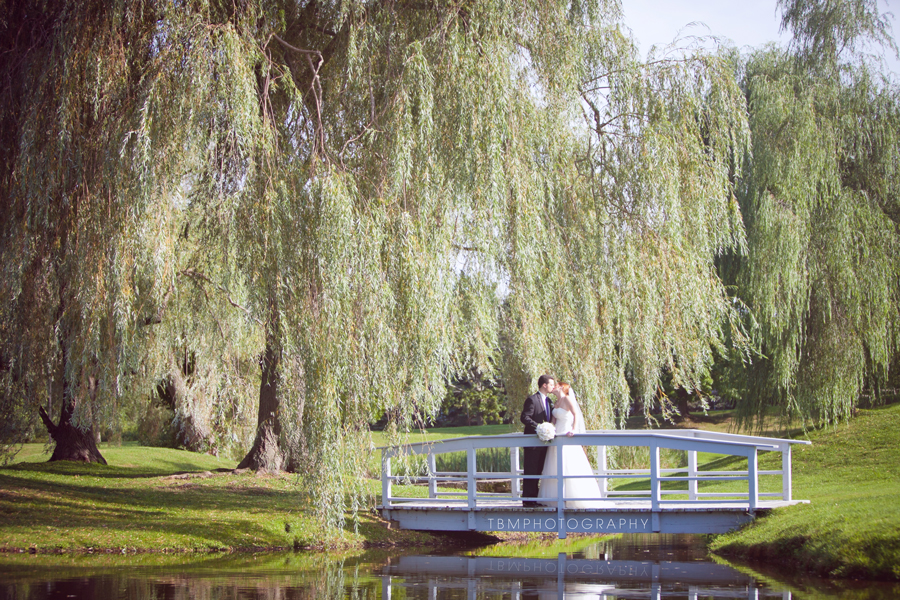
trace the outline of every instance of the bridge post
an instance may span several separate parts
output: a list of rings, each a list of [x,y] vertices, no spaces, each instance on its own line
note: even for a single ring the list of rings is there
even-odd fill
[[[471,447],[466,450],[467,462],[467,506],[470,511],[474,510],[476,506],[476,498],[477,488],[475,476],[476,470],[476,449]]]
[[[698,482],[696,478],[698,471],[698,462],[697,451],[691,449],[688,453],[688,474],[691,479],[688,481],[689,501],[696,501],[698,498]]]
[[[651,491],[651,511],[656,512],[660,511],[660,500],[661,496],[660,491],[661,487],[660,476],[660,451],[659,446],[655,441],[649,446],[650,456],[650,475],[651,479],[650,483]]]
[[[510,470],[511,492],[513,500],[518,500],[520,497],[520,491],[519,487],[520,483],[519,470],[519,447],[510,447]]]
[[[607,445],[595,446],[595,453],[598,465],[598,469],[600,496],[602,498],[608,497],[608,485],[607,470],[608,466],[607,453]]]
[[[429,491],[429,498],[437,498],[437,491],[438,483],[436,477],[436,460],[434,452],[430,452],[427,456],[427,463],[429,483],[428,487]]]
[[[564,494],[565,490],[564,485],[565,481],[563,471],[563,450],[564,446],[558,445],[556,449],[556,474],[557,496],[558,539],[565,539],[567,536],[565,521],[565,503]]]
[[[759,492],[758,485],[758,463],[757,448],[753,446],[748,455],[748,494],[749,508],[751,512],[755,511],[758,505]]]
[[[477,481],[475,476],[477,467],[476,454],[476,449],[470,446],[466,451],[467,463],[467,504],[468,508],[467,523],[468,530],[475,530],[476,526],[475,511],[476,507]]]
[[[389,454],[389,449],[382,450],[382,505],[390,509],[391,505],[392,484],[391,477],[391,458]]]
[[[791,458],[792,446],[790,443],[783,443],[779,445],[782,455],[782,500],[790,502],[792,499],[792,456]]]

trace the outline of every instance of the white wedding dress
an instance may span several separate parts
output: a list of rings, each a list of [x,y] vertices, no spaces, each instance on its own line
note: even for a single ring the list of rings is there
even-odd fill
[[[565,500],[565,508],[599,508],[605,506],[601,500],[585,500],[601,498],[600,489],[583,447],[575,445],[561,446],[563,453],[563,475],[590,475],[592,477],[564,479],[563,498],[582,498],[582,500]],[[555,425],[557,437],[564,436],[570,431],[574,431],[575,415],[564,408],[554,408],[552,414],[556,421]],[[538,500],[541,504],[556,507],[558,485],[557,480],[553,479],[541,479]],[[557,447],[551,446],[547,453],[542,474],[546,476],[555,476],[557,472]]]

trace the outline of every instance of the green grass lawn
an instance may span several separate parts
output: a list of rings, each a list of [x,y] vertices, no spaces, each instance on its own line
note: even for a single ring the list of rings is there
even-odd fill
[[[235,463],[207,455],[178,450],[146,447],[129,442],[123,445],[100,444],[107,466],[64,462],[49,463],[45,444],[24,444],[10,465],[0,468],[0,551],[24,550],[42,552],[66,551],[195,550],[383,545],[432,545],[441,541],[425,533],[388,529],[374,510],[380,491],[380,452],[373,453],[370,468],[370,498],[368,507],[360,513],[357,528],[349,521],[339,540],[326,534],[313,516],[296,474],[232,473]],[[409,435],[409,441],[435,441],[461,436],[506,433],[516,430],[510,425],[434,429]],[[425,487],[394,485],[395,493],[409,498],[428,495]],[[386,444],[383,433],[373,432],[375,444]]]
[[[737,532],[717,537],[710,546],[715,552],[729,556],[773,560],[792,569],[802,569],[833,577],[900,579],[900,404],[862,411],[848,423],[831,428],[810,432],[811,446],[794,447],[793,497],[797,499],[808,499],[812,503],[777,510]]]
[[[439,440],[477,435],[498,435],[521,432],[521,424],[501,424],[497,425],[468,426],[435,428],[410,432],[408,443]],[[376,431],[372,433],[374,442],[379,446],[387,444],[384,432]]]
[[[63,462],[47,463],[42,444],[25,445],[13,464],[0,469],[0,551],[23,549],[32,551],[129,550],[192,550],[315,547],[324,546],[323,530],[309,512],[308,501],[301,491],[297,474],[277,474],[233,473],[234,463],[206,455],[177,450],[126,445],[121,447],[100,445],[109,466]],[[361,512],[358,533],[348,524],[343,539],[331,542],[350,545],[375,544],[432,544],[431,536],[414,532],[388,530],[372,509]],[[422,488],[401,489],[405,495],[423,494]],[[372,480],[373,504],[378,484]]]

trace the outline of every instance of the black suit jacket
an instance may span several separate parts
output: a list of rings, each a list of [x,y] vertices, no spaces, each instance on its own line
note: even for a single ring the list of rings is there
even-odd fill
[[[520,418],[521,422],[525,425],[524,434],[535,434],[536,428],[540,423],[551,421],[551,415],[547,414],[539,392],[528,397],[525,402]],[[550,410],[552,411],[553,406],[550,402]]]

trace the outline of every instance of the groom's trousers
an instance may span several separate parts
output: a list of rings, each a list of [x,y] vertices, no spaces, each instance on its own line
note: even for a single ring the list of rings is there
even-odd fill
[[[548,448],[545,445],[540,447],[528,447],[524,448],[524,466],[523,470],[525,478],[523,480],[522,493],[523,498],[537,498],[539,490],[539,479],[527,477],[542,474],[544,463]]]

